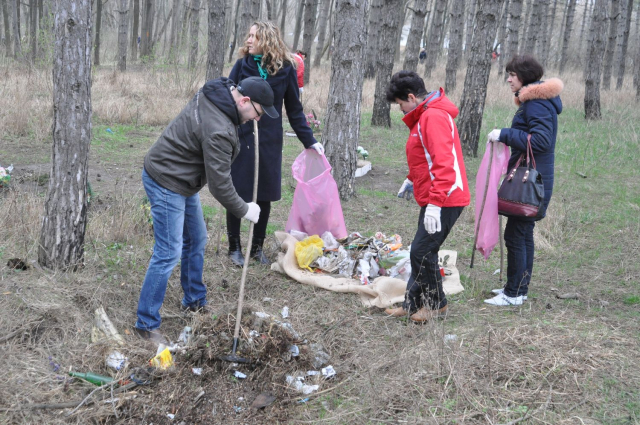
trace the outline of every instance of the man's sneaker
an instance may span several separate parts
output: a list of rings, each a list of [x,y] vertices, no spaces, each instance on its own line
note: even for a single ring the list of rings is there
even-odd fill
[[[161,344],[168,345],[169,343],[167,339],[157,330],[152,330],[150,331],[141,329],[134,327],[134,332],[140,337],[151,341],[159,345]]]
[[[484,302],[491,305],[500,306],[515,306],[522,305],[524,301],[524,296],[511,297],[507,296],[503,293],[490,299],[484,300]]]
[[[499,289],[495,289],[491,290],[491,294],[492,293],[495,295],[499,295],[504,293],[504,288],[497,288]],[[523,295],[523,300],[526,301],[528,297],[526,296],[528,295]]]

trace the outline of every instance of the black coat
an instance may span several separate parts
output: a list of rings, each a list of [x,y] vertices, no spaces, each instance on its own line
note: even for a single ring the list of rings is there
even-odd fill
[[[539,81],[522,87],[515,98],[516,103],[519,107],[513,118],[511,128],[505,128],[501,130],[499,141],[511,147],[511,156],[509,162],[509,171],[513,168],[522,153],[526,155],[527,137],[531,133],[531,144],[537,171],[541,174],[544,186],[545,196],[543,204],[537,217],[530,219],[519,217],[519,220],[527,221],[538,220],[544,217],[553,192],[555,148],[558,126],[558,116],[562,111],[562,103],[559,95],[564,85],[559,79],[553,78],[546,81]]]
[[[296,69],[287,63],[276,75],[269,75],[266,80],[270,85],[274,93],[274,106],[279,114],[279,118],[273,119],[263,114],[258,123],[259,143],[259,160],[258,201],[278,201],[281,197],[282,157],[283,141],[282,108],[284,104],[290,124],[306,149],[316,142],[313,133],[307,123],[299,97]],[[231,172],[234,185],[241,198],[248,202],[252,200],[254,172],[254,147],[253,120],[239,127],[239,136],[241,148],[240,153],[232,165]],[[254,76],[260,76],[256,62],[250,55],[237,61],[230,73],[229,78],[237,83],[247,77]]]

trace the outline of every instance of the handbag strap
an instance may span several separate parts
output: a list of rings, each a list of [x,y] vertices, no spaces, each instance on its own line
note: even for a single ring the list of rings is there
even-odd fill
[[[530,168],[529,166],[530,160],[532,165],[532,167],[531,168],[536,169],[536,165],[535,160],[533,154],[531,143],[531,134],[528,134],[527,141],[527,168]],[[529,155],[531,159],[529,160]]]

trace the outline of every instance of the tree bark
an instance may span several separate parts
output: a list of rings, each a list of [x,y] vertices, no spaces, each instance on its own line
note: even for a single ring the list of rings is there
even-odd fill
[[[479,0],[469,0],[468,4],[468,8],[466,17],[465,34],[465,42],[464,51],[466,56],[470,55],[471,50],[472,38],[474,30],[476,11],[477,4]]]
[[[293,40],[293,51],[298,50],[298,45],[301,32],[302,28],[303,16],[304,9],[306,1],[304,0],[298,0],[298,10],[297,8]]]
[[[304,20],[303,43],[302,49],[306,54],[304,61],[305,68],[304,71],[304,83],[306,86],[309,82],[311,70],[311,59],[310,57],[311,49],[315,34],[314,31],[317,12],[318,4],[318,0],[305,0],[304,13]]]
[[[447,0],[435,0],[433,17],[429,32],[427,48],[427,55],[425,63],[425,69],[424,78],[427,79],[431,77],[431,74],[436,65],[439,52],[442,47],[442,41],[441,36],[445,18],[445,9],[447,4]]]
[[[521,26],[521,17],[523,0],[510,0],[509,12],[509,26],[508,45],[506,50],[503,54],[509,59],[518,54],[519,44],[519,30]],[[505,80],[507,77],[505,73]]]
[[[477,157],[477,151],[487,90],[487,85],[491,68],[491,57],[493,42],[497,29],[501,7],[504,0],[485,0],[480,3],[476,16],[476,27],[472,41],[471,49],[472,53],[468,65],[460,106],[460,115],[458,119],[458,129],[462,145],[467,154]]]
[[[118,12],[119,14],[118,47],[118,70],[123,73],[126,69],[127,44],[128,38],[128,11],[128,0],[120,0],[119,8]]]
[[[566,63],[568,59],[568,50],[571,34],[575,12],[576,4],[576,0],[569,0],[567,7],[566,18],[566,22],[564,28],[564,33],[563,37],[561,55],[559,67],[559,73],[563,74],[565,69]]]
[[[586,64],[585,93],[584,102],[586,120],[598,120],[601,118],[600,97],[600,84],[602,71],[603,59],[605,51],[605,32],[607,28],[607,21],[606,12],[607,0],[595,0],[588,43],[588,54]]]
[[[390,104],[386,98],[386,90],[389,84],[393,70],[393,62],[389,59],[394,57],[398,45],[396,37],[397,33],[397,29],[404,14],[403,8],[398,7],[395,0],[384,0],[384,4],[382,10],[380,25],[380,30],[377,35],[378,41],[378,50],[376,54],[376,84],[371,125],[374,126],[391,127],[390,112]]]
[[[462,50],[464,19],[464,8],[465,0],[454,0],[451,9],[451,20],[449,38],[449,50],[446,67],[445,88],[445,93],[450,93],[454,92],[456,88],[457,72],[460,62]]]
[[[636,44],[637,48],[636,49],[634,61],[633,82],[633,86],[638,89],[636,100],[640,100],[640,19],[637,18],[640,17],[640,2],[636,11],[636,19],[635,30]]]
[[[591,4],[591,0],[585,0],[585,3],[583,16],[580,33],[579,40],[585,40],[584,33],[588,16],[591,8],[588,6]],[[588,46],[584,43],[580,43],[580,47],[578,50],[580,53],[580,60],[583,56],[583,50],[582,46],[584,45],[587,50]],[[582,63],[582,59],[578,62]]]
[[[313,66],[318,68],[320,65],[326,38],[327,26],[328,18],[332,4],[332,0],[322,0],[320,4],[319,18],[318,25],[318,40],[314,57]]]
[[[411,10],[413,13],[410,30],[405,49],[405,56],[402,69],[410,71],[417,71],[421,41],[423,32],[427,6],[427,0],[415,0],[415,1]],[[462,2],[464,5],[464,0]]]
[[[9,15],[9,11],[7,5],[7,1],[11,0],[1,0],[2,2],[3,19],[4,27],[4,34],[5,40],[4,40],[6,51],[7,57],[12,56],[11,40],[11,36]]]
[[[102,0],[97,0],[96,5],[97,5],[96,10],[95,34],[94,55],[94,66],[100,66],[100,41],[101,33],[102,11]]]
[[[500,56],[496,59],[496,64],[498,68],[498,74],[499,78],[502,74],[504,69],[504,54],[506,46],[507,38],[508,14],[510,0],[505,0],[504,3],[501,14],[495,50],[498,50],[498,45]]]
[[[280,28],[284,38],[286,33],[285,28],[286,18],[287,4],[287,0],[282,0],[281,11],[281,15]]]
[[[188,63],[188,68],[193,69],[197,66],[198,46],[198,40],[200,21],[199,17],[200,15],[199,11],[200,9],[200,0],[191,0],[190,33],[190,45]]]
[[[30,0],[29,7],[29,16],[30,22],[29,29],[30,51],[30,58],[32,63],[35,63],[37,50],[37,0]]]
[[[239,20],[240,18],[239,13],[241,0],[237,0],[234,17],[233,23],[234,21],[234,28],[233,32],[234,36],[233,41],[230,46],[229,57],[228,61],[231,62],[233,57],[234,52],[238,43],[238,38]]]
[[[210,80],[221,76],[223,72],[225,49],[224,43],[220,43],[220,35],[225,33],[225,25],[226,21],[225,10],[225,4],[217,0],[209,0],[208,3],[209,14],[208,19],[208,38],[207,61],[206,80]]]
[[[74,270],[83,263],[87,210],[86,192],[88,169],[88,156],[91,137],[91,25],[92,13],[91,0],[59,0],[54,2],[54,17],[53,112],[53,140],[52,163],[38,250],[38,261],[41,266],[59,270]]]
[[[621,34],[619,34],[620,45],[617,50],[618,54],[618,58],[616,59],[617,73],[616,90],[621,90],[624,80],[624,76],[626,65],[626,58],[630,31],[631,19],[633,8],[633,0],[628,0],[626,6],[624,21],[621,22],[620,29]]]
[[[20,36],[19,25],[20,20],[19,15],[19,6],[15,0],[8,0],[12,6],[12,19],[13,39],[14,43],[13,54],[15,59],[22,56],[22,52]]]
[[[140,53],[142,57],[150,57],[152,54],[153,47],[152,43],[153,37],[154,9],[154,0],[144,0],[143,17],[142,28],[141,41],[140,45],[141,49]]]
[[[378,38],[381,16],[382,12],[381,11],[384,5],[384,0],[370,0],[368,27],[366,32],[367,36],[366,53],[364,58],[365,62],[364,67],[364,78],[374,78],[376,74],[376,58],[378,47]]]
[[[255,12],[259,10],[260,0],[243,0],[243,7],[240,18],[240,22],[238,30],[238,37],[237,44],[239,45],[244,42],[246,34],[248,33],[253,23],[258,20],[258,16]]]
[[[364,57],[366,45],[366,0],[337,0],[336,4],[334,40],[335,46],[332,52],[331,63],[331,74],[329,91],[327,116],[322,141],[325,146],[327,158],[333,167],[333,176],[336,181],[341,199],[346,200],[355,196],[354,174],[357,167],[357,148],[359,141],[362,90],[364,78]]]
[[[541,7],[542,3],[538,0],[539,1],[533,1],[530,7],[530,15],[529,22],[526,26],[526,36],[522,52],[522,53],[534,55],[536,54],[535,49],[538,36],[541,32]]]
[[[140,0],[133,0],[133,17],[131,43],[131,57],[132,61],[137,60],[138,56],[138,44],[140,12]]]
[[[610,89],[613,66],[613,61],[616,43],[618,23],[620,4],[620,0],[611,0],[611,4],[609,20],[608,38],[605,55],[602,83],[602,87],[605,91]]]
[[[540,30],[539,36],[537,42],[536,50],[540,63],[546,68],[548,64],[549,48],[549,44],[550,44],[548,36],[549,18],[549,6],[550,0],[540,0],[540,24],[539,28]]]

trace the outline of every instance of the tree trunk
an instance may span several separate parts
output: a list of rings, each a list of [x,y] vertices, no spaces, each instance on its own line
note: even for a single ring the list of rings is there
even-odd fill
[[[410,30],[405,49],[405,56],[403,65],[403,69],[409,71],[417,71],[420,51],[427,6],[427,0],[415,0],[415,1],[411,10],[413,13]]]
[[[600,84],[605,46],[605,32],[607,28],[607,24],[606,7],[609,0],[595,0],[588,43],[588,54],[586,64],[585,93],[584,103],[585,111],[585,118],[588,120],[597,120],[601,118],[600,99]]]
[[[630,29],[633,4],[633,0],[628,0],[623,22],[621,20],[620,31],[621,33],[618,38],[620,40],[620,44],[617,50],[618,54],[618,58],[616,59],[617,73],[616,90],[621,90],[623,83],[626,64],[626,59]]]
[[[640,100],[640,37],[640,19],[638,19],[640,16],[640,2],[636,11],[636,21],[635,28],[636,46],[637,46],[635,54],[634,63],[633,82],[633,86],[638,89],[636,100]]]
[[[172,61],[174,60],[177,53],[178,30],[179,26],[178,25],[181,14],[180,13],[180,0],[173,0],[173,5],[172,7],[173,13],[171,21],[170,33],[169,42],[169,60]]]
[[[564,32],[562,44],[561,55],[559,69],[559,73],[563,74],[565,69],[566,63],[568,59],[568,50],[571,34],[575,12],[576,4],[576,0],[570,0],[567,7],[566,18],[566,22],[564,28]]]
[[[126,71],[127,42],[128,38],[128,0],[120,0],[119,9],[118,11],[119,15],[118,45],[118,70],[122,72]]]
[[[240,22],[238,30],[238,37],[237,44],[239,45],[244,42],[246,34],[248,33],[253,23],[258,20],[258,15],[256,14],[256,10],[259,10],[260,0],[240,0],[243,1],[243,7],[240,18]]]
[[[400,4],[395,7],[400,7],[403,11],[400,16],[398,27],[396,29],[396,35],[395,39],[398,46],[395,50],[395,55],[392,61],[395,63],[400,61],[402,35],[404,24],[409,18],[409,11],[406,7],[408,0],[402,0]]]
[[[199,12],[200,8],[200,0],[191,0],[190,33],[190,45],[188,63],[188,69],[193,69],[197,66],[198,46],[198,39],[200,22],[199,18],[200,14]]]
[[[285,27],[286,18],[287,4],[287,0],[282,0],[281,11],[281,16],[280,27],[283,37],[283,39],[286,34]]]
[[[433,17],[429,32],[427,48],[426,49],[427,55],[425,63],[425,68],[424,79],[430,79],[432,71],[436,65],[439,52],[442,47],[441,35],[445,17],[445,9],[447,4],[447,0],[435,0]]]
[[[220,42],[220,35],[225,33],[225,25],[226,21],[225,10],[225,4],[217,0],[208,0],[208,7],[209,11],[208,22],[208,38],[207,61],[206,80],[210,80],[221,76],[223,72],[225,49],[225,45]]]
[[[508,14],[510,0],[504,0],[503,6],[499,23],[498,35],[497,36],[496,44],[494,48],[500,55],[495,61],[498,68],[498,74],[499,78],[502,74],[504,69],[504,53],[506,48],[507,38]]]
[[[616,43],[618,23],[620,4],[620,0],[611,0],[611,6],[609,19],[608,38],[605,55],[602,83],[602,88],[609,91],[610,87],[613,65],[613,61]]]
[[[313,67],[319,67],[321,63],[321,59],[323,54],[323,50],[325,43],[328,18],[332,4],[332,0],[322,0],[320,4],[319,18],[318,25],[318,41],[314,58]]]
[[[154,0],[144,0],[143,20],[142,25],[141,44],[140,42],[141,49],[140,53],[142,57],[150,57],[152,54],[153,47],[152,43],[153,37],[154,9]]]
[[[365,62],[364,67],[364,78],[374,78],[376,74],[376,59],[378,47],[378,35],[380,30],[382,15],[381,11],[384,4],[384,0],[371,0],[370,5],[367,35],[366,53],[364,58]]]
[[[548,64],[549,48],[548,27],[550,26],[549,19],[549,12],[548,14],[550,0],[540,0],[540,32],[539,37],[537,41],[537,45],[536,49],[539,60],[542,65],[546,68]]]
[[[241,0],[238,0],[236,4],[235,12],[234,17],[235,15],[234,22],[234,28],[233,32],[234,36],[233,41],[230,46],[229,58],[228,61],[231,62],[233,57],[233,54],[235,50],[238,43],[239,20],[240,19],[239,12],[239,11]]]
[[[530,6],[530,16],[528,25],[526,25],[526,36],[522,53],[534,55],[535,51],[536,42],[541,31],[541,8],[542,4],[539,0],[537,1],[534,0]]]
[[[506,51],[502,53],[509,59],[518,54],[519,44],[519,30],[522,24],[521,19],[523,0],[510,0],[509,12],[509,28],[508,43]],[[505,73],[505,79],[508,77]]]
[[[302,27],[303,17],[303,13],[306,1],[304,0],[298,0],[298,8],[296,14],[295,26],[293,38],[293,51],[298,50],[298,45]]]
[[[9,0],[12,6],[12,24],[14,45],[13,52],[15,58],[21,57],[22,53],[20,36],[19,25],[19,4],[14,0]]]
[[[464,50],[466,56],[468,57],[471,52],[472,37],[474,32],[474,29],[477,4],[479,0],[469,0],[468,7],[466,23],[465,43]]]
[[[310,53],[315,34],[314,31],[317,12],[318,4],[318,0],[304,0],[305,4],[304,9],[304,20],[303,43],[302,49],[306,54],[304,61],[305,68],[304,71],[304,83],[306,86],[309,82],[311,69],[311,62]]]
[[[267,14],[267,20],[272,21],[272,11],[271,2],[268,0],[264,0],[266,8]]]
[[[445,93],[450,93],[454,92],[456,88],[457,72],[460,62],[462,50],[464,19],[464,8],[465,0],[454,0],[451,9],[451,20],[449,38],[449,50],[446,67],[445,88]]]
[[[131,42],[131,57],[132,61],[136,61],[138,57],[138,43],[139,29],[140,7],[140,0],[133,0],[133,18]]]
[[[337,184],[341,199],[346,200],[355,196],[354,174],[357,167],[357,148],[359,141],[362,90],[364,78],[364,57],[366,45],[366,0],[337,0],[336,4],[334,40],[335,46],[332,52],[331,63],[331,74],[329,91],[327,116],[322,140],[325,146],[327,159],[333,167],[333,176]]]
[[[101,33],[102,11],[102,0],[97,0],[95,30],[94,56],[94,66],[100,66],[100,39]]]
[[[397,7],[394,0],[385,0],[382,10],[380,25],[380,30],[377,35],[378,41],[378,50],[376,54],[376,84],[372,117],[371,126],[380,126],[391,127],[390,114],[390,104],[386,98],[386,90],[389,84],[393,70],[393,62],[388,59],[393,58],[398,47],[397,38],[397,29],[404,14],[403,8]]]
[[[36,58],[37,46],[37,0],[30,0],[29,13],[30,24],[29,27],[30,53],[30,58],[32,63],[35,63]]]
[[[460,114],[458,120],[458,126],[461,143],[467,154],[477,157],[478,140],[479,140],[488,83],[491,67],[491,57],[493,42],[497,29],[500,11],[504,0],[486,0],[479,3],[479,9],[476,14],[476,29],[473,36],[471,49],[472,53],[468,64],[464,88],[460,104]]]
[[[9,11],[7,6],[7,2],[12,0],[0,0],[2,3],[3,18],[4,28],[4,34],[5,40],[4,40],[6,51],[7,56],[12,56],[11,41],[11,36],[9,15]]]
[[[91,137],[91,25],[92,13],[91,0],[59,0],[54,2],[54,19],[53,110],[53,140],[52,163],[38,250],[38,261],[41,266],[59,270],[74,270],[83,263],[87,208],[86,192],[88,169],[88,156]]]
[[[580,32],[579,40],[585,40],[584,33],[586,25],[587,19],[589,15],[591,0],[585,0],[584,12],[583,15]],[[579,63],[582,63],[582,56],[583,50],[582,46],[584,45],[587,50],[588,46],[584,43],[580,43],[580,47],[578,50],[580,53],[580,59]]]

